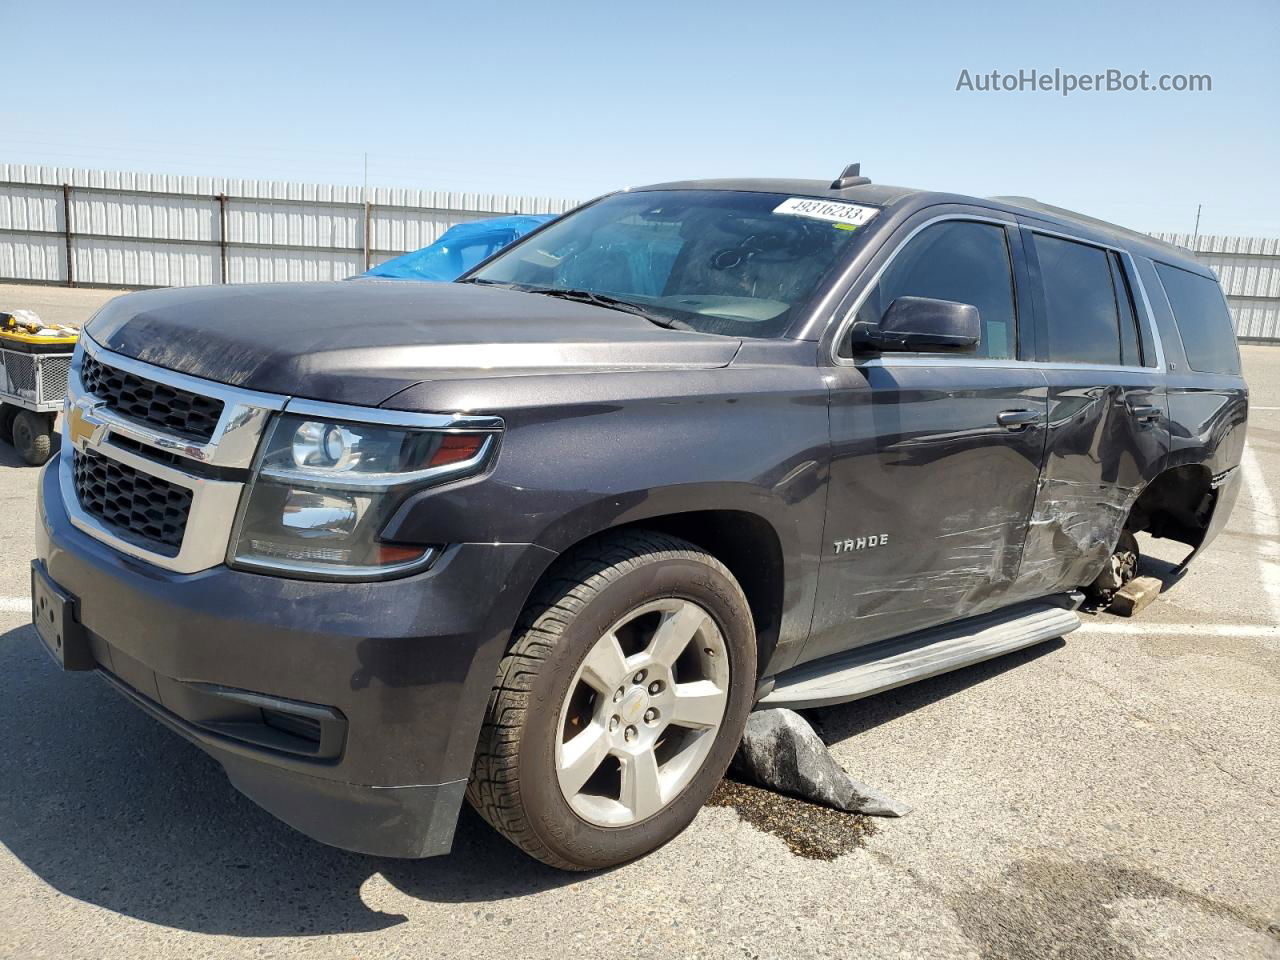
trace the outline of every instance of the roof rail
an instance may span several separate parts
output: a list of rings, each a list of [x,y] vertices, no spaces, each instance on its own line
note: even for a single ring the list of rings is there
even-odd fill
[[[1109,232],[1117,237],[1122,237],[1140,241],[1155,247],[1186,254],[1192,253],[1188,249],[1123,226],[1075,211],[1039,201],[1033,198],[1021,196],[993,196],[986,199],[1024,208],[1032,212],[1070,221],[1097,229]]]

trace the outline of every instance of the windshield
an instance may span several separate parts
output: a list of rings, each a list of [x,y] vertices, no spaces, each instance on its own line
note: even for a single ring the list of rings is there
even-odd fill
[[[614,194],[562,219],[503,252],[466,278],[465,282],[494,283],[537,292],[574,291],[581,300],[593,295],[636,306],[658,322],[700,332],[755,337],[780,337],[851,243],[859,226],[876,213],[875,208],[800,199],[779,194],[726,191],[677,190]]]

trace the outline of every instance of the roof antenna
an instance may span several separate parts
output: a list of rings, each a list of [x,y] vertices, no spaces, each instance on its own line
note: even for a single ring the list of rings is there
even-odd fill
[[[854,163],[847,166],[839,177],[831,183],[831,190],[841,190],[847,188],[871,183],[870,179],[860,175],[860,163]]]

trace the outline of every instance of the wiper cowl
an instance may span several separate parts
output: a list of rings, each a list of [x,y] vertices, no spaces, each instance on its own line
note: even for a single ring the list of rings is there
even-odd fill
[[[556,297],[572,301],[591,304],[642,317],[657,325],[670,329],[675,328],[681,322],[672,318],[658,314],[630,301],[588,290],[535,287],[527,287],[527,292]]]

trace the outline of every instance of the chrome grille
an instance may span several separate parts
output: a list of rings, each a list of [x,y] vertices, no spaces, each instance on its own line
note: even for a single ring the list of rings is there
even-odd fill
[[[85,391],[104,402],[107,408],[127,418],[203,442],[209,441],[213,436],[223,409],[222,401],[190,392],[118,369],[100,361],[86,352],[83,358],[80,375]]]
[[[163,555],[175,556],[181,547],[193,498],[192,490],[141,472],[119,462],[86,450],[72,453],[72,476],[77,499],[82,509],[108,525],[120,536]]]
[[[271,414],[284,408],[287,398],[200,379],[109,352],[85,333],[80,339],[81,359],[69,372],[67,413],[63,418],[63,443],[58,465],[58,481],[69,519],[80,531],[122,553],[181,574],[194,573],[224,564],[236,512],[258,445]]]

